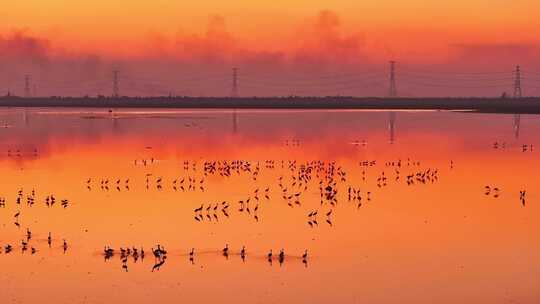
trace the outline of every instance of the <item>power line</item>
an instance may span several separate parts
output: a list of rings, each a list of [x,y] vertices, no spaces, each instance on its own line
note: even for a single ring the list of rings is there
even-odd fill
[[[341,79],[355,79],[357,78],[370,79],[374,77],[387,78],[387,73],[380,71],[376,72],[370,71],[360,71],[355,73],[337,74],[330,74],[317,76],[311,75],[289,75],[281,73],[278,75],[259,74],[261,73],[253,74],[243,74],[246,78],[250,79],[255,78],[260,79],[266,81],[284,81],[285,78],[288,83],[295,82],[304,83],[317,82],[315,83],[333,81]]]
[[[479,77],[471,78],[457,78],[450,75],[447,76],[443,75],[432,75],[420,74],[407,72],[403,72],[402,73],[400,69],[400,75],[405,77],[401,78],[416,78],[433,80],[438,81],[451,81],[474,82],[497,81],[512,81],[515,77],[495,78],[477,78]]]
[[[397,97],[397,62],[389,61],[389,70],[381,73],[370,70],[330,74],[328,70],[314,75],[305,75],[301,72],[295,73],[291,70],[285,70],[281,73],[271,74],[267,70],[265,74],[253,70],[251,74],[242,74],[242,87],[256,94],[264,92],[295,92],[318,93],[322,94],[326,92],[378,92],[378,96],[385,95],[391,97]],[[514,71],[502,72],[479,72],[432,71],[421,68],[403,67],[400,62],[399,67],[400,89],[413,87],[417,96],[422,96],[415,91],[421,92],[430,88],[442,88],[453,89],[457,92],[461,89],[476,89],[513,88],[513,97],[522,98],[523,89],[536,91],[540,82],[540,73],[523,69],[518,65]],[[165,80],[163,75],[155,75],[155,77],[122,74],[117,70],[112,71],[112,97],[120,97],[120,84],[125,92],[136,92],[148,96],[164,93],[170,95],[174,92],[207,92],[204,94],[214,94],[234,96],[239,96],[239,69],[234,67],[231,74],[224,72],[210,74],[202,72],[198,75],[172,75]],[[40,81],[40,91],[42,95],[49,92],[59,92],[65,94],[85,92],[105,92],[111,84],[110,76],[102,79],[103,75],[94,75],[97,79],[85,79],[81,74],[81,81],[74,78],[62,81],[46,78]],[[24,82],[16,81],[17,90],[23,89],[25,98],[36,94],[32,94],[33,80],[30,75],[24,75]],[[401,96],[408,96],[412,94],[403,95],[406,91],[400,90]]]
[[[405,79],[401,82],[409,85],[418,86],[431,87],[442,88],[463,89],[477,89],[498,88],[505,87],[508,85],[506,84],[489,85],[467,86],[460,85],[442,84],[437,84],[433,83],[421,82],[411,81]]]
[[[500,75],[504,74],[508,75],[508,71],[500,71],[478,72],[467,72],[455,71],[439,69],[431,70],[433,69],[427,69],[420,67],[408,67],[410,66],[400,64],[400,72],[409,71],[417,73],[432,74],[440,74],[442,73],[450,75],[465,76],[472,76],[491,75],[495,75],[499,74]]]
[[[315,88],[324,87],[332,87],[346,85],[351,85],[351,86],[359,84],[372,83],[375,81],[383,82],[385,79],[376,79],[354,79],[344,80],[333,82],[326,82],[310,84],[304,83],[279,82],[273,82],[263,81],[256,79],[247,79],[243,81],[243,84],[257,84],[263,86],[279,88],[282,87],[288,88],[293,87]]]

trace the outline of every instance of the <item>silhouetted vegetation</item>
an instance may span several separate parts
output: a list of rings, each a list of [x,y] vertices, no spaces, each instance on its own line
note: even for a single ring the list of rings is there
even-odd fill
[[[138,108],[247,108],[262,109],[392,109],[445,110],[466,110],[482,112],[505,113],[521,113],[540,114],[540,98],[522,98],[518,99],[496,98],[405,98],[347,97],[300,97],[296,96],[284,97],[243,97],[239,98],[223,97],[119,97],[61,97],[25,98],[10,96],[0,97],[0,106],[5,107],[86,107],[127,108],[133,107]]]

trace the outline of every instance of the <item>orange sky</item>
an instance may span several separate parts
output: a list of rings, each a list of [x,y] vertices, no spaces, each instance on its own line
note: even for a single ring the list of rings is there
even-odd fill
[[[235,43],[251,50],[271,50],[290,51],[292,42],[310,35],[317,15],[323,10],[331,10],[341,23],[333,28],[343,36],[358,35],[371,57],[387,56],[391,53],[414,57],[427,48],[436,53],[430,56],[445,57],[449,44],[478,44],[535,43],[540,32],[538,16],[531,12],[540,11],[540,2],[532,0],[497,1],[479,0],[470,1],[460,0],[448,2],[417,0],[405,1],[389,0],[367,1],[338,1],[307,0],[285,1],[279,0],[241,1],[237,0],[227,1],[208,0],[194,1],[141,0],[129,1],[82,0],[75,3],[62,0],[28,0],[5,3],[0,30],[4,32],[14,29],[28,28],[30,32],[53,42],[55,46],[71,50],[98,51],[105,54],[138,55],[148,50],[140,49],[143,45],[151,48],[171,43],[179,36],[205,33],[209,16],[223,16],[227,31],[235,38]],[[138,50],[134,51],[132,46],[137,46]]]
[[[331,95],[384,96],[388,93],[388,60],[398,61],[398,91],[400,96],[498,96],[512,89],[515,66],[521,64],[524,74],[524,95],[533,96],[540,94],[540,17],[540,2],[532,0],[474,0],[436,1],[416,0],[404,1],[392,0],[348,1],[298,0],[293,2],[280,0],[240,1],[202,0],[198,1],[84,0],[69,2],[62,0],[27,0],[4,3],[0,15],[0,95],[11,93],[22,95],[24,74],[32,75],[32,85],[36,85],[35,95],[68,95],[72,96],[110,94],[112,70],[122,70],[121,94],[130,95],[157,95],[226,96],[230,94],[230,71],[233,66],[241,69],[241,96]],[[328,77],[341,74],[354,75],[350,77]],[[474,73],[463,79],[461,72]]]

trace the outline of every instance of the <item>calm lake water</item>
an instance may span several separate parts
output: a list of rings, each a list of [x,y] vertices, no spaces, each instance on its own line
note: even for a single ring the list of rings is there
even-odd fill
[[[0,114],[0,205],[0,246],[0,290],[3,303],[99,303],[217,303],[222,302],[253,303],[540,303],[540,196],[539,117],[443,112],[329,111],[114,110],[86,109],[1,109]],[[168,252],[156,258],[152,252],[158,244]],[[115,249],[114,255],[105,257],[105,245]],[[131,248],[123,257],[119,248]],[[228,256],[221,250],[228,244]]]

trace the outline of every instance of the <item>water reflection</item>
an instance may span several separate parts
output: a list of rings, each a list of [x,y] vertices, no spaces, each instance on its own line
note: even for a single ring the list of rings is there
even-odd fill
[[[470,302],[502,303],[508,301],[535,303],[540,249],[531,232],[540,228],[536,172],[540,161],[533,149],[540,122],[535,116],[492,115],[440,112],[334,111],[212,111],[70,110],[56,109],[20,110],[0,110],[0,131],[0,164],[1,168],[0,217],[2,240],[0,287],[6,300],[40,304],[44,295],[58,303],[89,302],[176,303],[180,297],[188,302],[257,302],[270,303],[329,302],[352,303],[443,303]],[[25,292],[27,286],[35,286],[37,293]],[[399,115],[399,140],[394,136]],[[240,283],[247,292],[236,292]],[[522,118],[526,127],[519,132]]]
[[[389,128],[388,126],[389,132],[389,140],[390,144],[393,144],[395,141],[395,126],[396,116],[396,112],[389,112]]]
[[[233,117],[232,118],[232,130],[233,134],[236,134],[238,131],[238,114],[236,109],[232,110],[232,112]]]
[[[519,139],[521,122],[521,114],[514,114],[513,117],[513,127],[514,135],[515,139]]]

